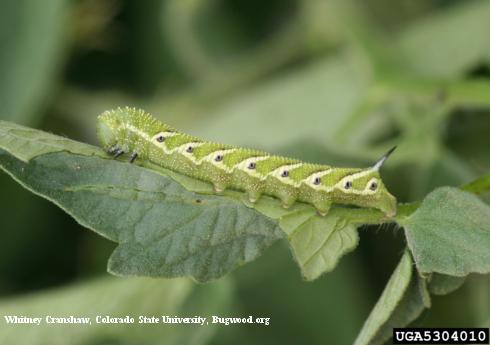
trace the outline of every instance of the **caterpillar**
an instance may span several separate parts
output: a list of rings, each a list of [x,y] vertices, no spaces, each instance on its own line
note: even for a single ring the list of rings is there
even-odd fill
[[[298,201],[312,205],[320,215],[326,215],[332,204],[344,204],[379,209],[388,217],[393,217],[396,213],[396,198],[388,192],[379,175],[379,170],[386,160],[396,147],[392,148],[371,167],[365,168],[344,168],[303,162],[299,160],[270,154],[265,152],[205,141],[183,133],[157,120],[145,111],[134,108],[125,107],[103,112],[98,118],[97,134],[102,146],[108,153],[118,157],[127,153],[131,163],[137,159],[144,159],[170,170],[211,183],[218,194],[227,189],[232,189],[246,192],[250,201],[254,203],[263,195],[268,195],[280,200],[284,208],[288,208]]]

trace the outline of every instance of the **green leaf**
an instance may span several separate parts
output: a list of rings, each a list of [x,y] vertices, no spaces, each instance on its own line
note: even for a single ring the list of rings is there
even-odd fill
[[[21,0],[17,1],[0,1],[0,76],[0,104],[2,104],[2,113],[1,118],[26,123],[30,122],[41,114],[39,107],[45,100],[50,91],[50,86],[53,82],[58,71],[63,53],[64,36],[68,31],[66,27],[67,6],[69,2],[64,0],[54,0],[46,2]]]
[[[226,312],[231,301],[231,286],[226,279],[216,284],[197,286],[187,279],[159,280],[136,278],[121,279],[111,278],[103,278],[86,283],[55,289],[45,292],[0,301],[0,309],[2,313],[2,322],[0,322],[0,343],[5,344],[65,344],[68,338],[71,344],[78,345],[120,341],[143,344],[180,344],[184,343],[205,344],[217,329],[210,324],[206,326],[192,325],[174,325],[167,327],[163,324],[138,324],[140,315],[160,318],[164,315],[187,317],[191,315],[201,315],[205,317],[210,314]],[[44,318],[49,315],[55,317],[87,317],[91,319],[91,325],[75,324],[47,324],[43,321],[39,326],[7,324],[3,317],[7,315],[12,315]],[[135,324],[96,324],[96,316],[106,316],[115,317],[134,317]],[[192,304],[192,313],[188,313],[190,304]],[[100,303],[109,299],[112,303]]]
[[[430,306],[430,299],[425,285],[425,281],[414,272],[412,265],[412,260],[408,251],[405,252],[387,284],[382,294],[365,323],[354,344],[357,345],[363,345],[367,344],[374,345],[382,344],[392,336],[392,331],[393,327],[404,327],[420,315],[424,308]]]
[[[21,126],[14,123],[0,120],[0,147],[22,161],[26,162],[35,157],[43,154],[63,151],[90,156],[91,155],[97,155],[104,158],[104,153],[100,150],[96,149],[92,146],[74,141],[67,138],[62,137],[45,132],[31,129],[27,127]]]
[[[295,258],[301,270],[302,274],[306,280],[314,280],[324,273],[333,270],[337,264],[341,256],[357,247],[359,238],[356,226],[351,223],[348,223],[346,219],[334,214],[330,214],[325,217],[318,217],[315,211],[308,210],[289,214],[281,218],[280,224],[282,229],[287,233],[289,242]]]
[[[215,279],[235,268],[258,257],[262,251],[283,235],[276,222],[245,206],[237,199],[206,195],[198,195],[185,189],[167,176],[133,165],[99,157],[105,155],[100,149],[41,132],[6,123],[0,123],[0,146],[15,154],[15,157],[2,150],[0,154],[0,166],[26,188],[54,202],[72,216],[81,224],[120,244],[116,249],[109,262],[109,270],[116,274],[172,277],[188,275],[200,281]],[[24,160],[30,159],[27,163],[16,158],[17,156]]]
[[[0,167],[26,188],[58,205],[82,225],[119,244],[109,261],[109,272],[120,275],[137,275],[161,277],[191,276],[200,281],[206,281],[220,277],[237,267],[256,258],[275,241],[284,236],[283,229],[289,236],[291,247],[306,279],[311,280],[333,269],[342,255],[352,250],[358,244],[357,224],[387,222],[380,211],[365,209],[332,208],[327,217],[320,217],[310,205],[298,203],[286,211],[275,198],[264,197],[251,206],[239,191],[226,191],[223,196],[208,195],[213,191],[209,184],[167,170],[147,162],[139,163],[152,170],[110,159],[101,149],[50,134],[6,122],[0,122]]]
[[[453,276],[465,276],[471,273],[490,273],[490,222],[490,207],[484,203],[477,197],[471,194],[452,187],[443,187],[435,190],[426,197],[419,208],[409,217],[402,220],[409,247],[413,253],[414,259],[420,272],[425,273],[435,272]]]
[[[450,293],[456,290],[463,285],[465,281],[465,277],[458,277],[441,274],[435,273],[431,277],[428,286],[430,293],[436,295],[445,295]]]
[[[462,189],[475,194],[479,194],[490,191],[490,173],[485,175],[481,176],[475,180],[461,187]]]
[[[406,291],[403,297],[393,311],[389,318],[383,326],[379,328],[375,336],[370,344],[382,344],[392,337],[393,328],[406,327],[420,316],[424,310],[431,307],[431,303],[430,296],[427,290],[426,280],[417,274],[414,274]]]
[[[218,278],[241,264],[252,260],[283,234],[273,221],[244,206],[238,201],[221,197],[197,195],[188,191],[170,179],[149,170],[121,162],[60,152],[41,155],[25,164],[2,151],[0,161],[2,168],[30,190],[54,202],[75,218],[79,223],[120,244],[109,260],[109,270],[116,274],[172,277],[190,275],[201,281]]]
[[[384,290],[381,296],[364,325],[355,342],[355,345],[369,344],[380,328],[389,318],[402,298],[409,285],[412,275],[412,265],[409,252],[405,252],[400,262],[393,273]]]

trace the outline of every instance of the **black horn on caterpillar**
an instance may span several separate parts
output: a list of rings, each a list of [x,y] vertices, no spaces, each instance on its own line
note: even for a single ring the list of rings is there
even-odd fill
[[[380,171],[379,170],[388,158],[395,150],[397,147],[398,146],[394,146],[388,151],[373,165],[372,169],[376,171]]]

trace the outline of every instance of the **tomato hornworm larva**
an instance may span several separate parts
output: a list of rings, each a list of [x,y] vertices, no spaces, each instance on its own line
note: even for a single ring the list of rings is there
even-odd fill
[[[280,199],[284,207],[288,208],[298,201],[313,205],[321,215],[326,215],[332,204],[345,204],[379,209],[389,217],[396,215],[396,198],[388,192],[379,175],[380,168],[396,147],[388,151],[374,166],[367,168],[341,168],[303,162],[299,160],[273,155],[260,151],[205,141],[178,131],[160,122],[142,110],[127,107],[104,112],[99,116],[97,132],[100,141],[105,150],[117,157],[128,152],[132,163],[136,158],[150,161],[167,169],[211,183],[218,194],[227,188],[246,192],[250,201],[255,202],[264,194]]]

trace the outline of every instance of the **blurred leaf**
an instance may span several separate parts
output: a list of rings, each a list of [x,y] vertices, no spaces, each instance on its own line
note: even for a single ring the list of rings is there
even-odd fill
[[[438,187],[445,186],[456,186],[466,181],[472,180],[475,176],[474,172],[467,165],[460,157],[445,149],[436,146],[434,152],[428,153],[429,149],[427,144],[425,154],[433,157],[424,160],[422,152],[419,162],[421,167],[417,172],[419,176],[414,176],[410,192],[414,198],[419,199],[423,198],[428,193]],[[419,147],[419,152],[423,151]]]
[[[237,306],[232,309],[239,315],[254,315],[271,317],[271,324],[267,327],[250,327],[222,328],[212,344],[260,345],[301,344],[306,343],[310,345],[339,344],[352,344],[356,334],[359,330],[368,312],[374,297],[370,288],[372,273],[365,265],[366,261],[359,250],[344,258],[334,271],[312,282],[307,282],[300,278],[297,269],[288,258],[288,247],[282,243],[278,243],[269,249],[261,258],[234,272],[233,276],[237,282]],[[229,335],[224,338],[223,333]]]
[[[304,18],[303,10],[294,11],[292,7],[301,6],[292,1],[270,2],[260,5],[260,11],[256,11],[257,4],[251,2],[219,4],[208,1],[183,1],[167,0],[161,12],[161,26],[168,41],[169,49],[185,72],[197,82],[197,93],[225,97],[229,91],[250,83],[302,59],[308,58],[310,54],[333,44],[338,35],[324,32],[311,38],[312,18]],[[254,31],[264,24],[268,27],[259,29],[262,33],[248,40],[243,29]],[[242,16],[249,17],[245,20],[255,23],[247,28],[243,26]],[[322,14],[330,12],[322,8]],[[323,23],[333,21],[326,21],[323,15]],[[264,20],[274,22],[265,24]]]
[[[229,100],[222,106],[212,111],[212,117],[202,118],[206,121],[195,121],[193,132],[204,138],[237,145],[252,144],[256,147],[276,148],[306,137],[319,140],[326,143],[347,117],[360,102],[370,81],[370,69],[358,56],[348,51],[344,51],[333,57],[317,62],[277,78]]]
[[[0,295],[25,292],[33,289],[37,290],[44,287],[61,284],[85,267],[85,262],[88,257],[81,254],[81,242],[87,237],[95,238],[109,246],[114,245],[91,234],[85,234],[79,231],[80,229],[70,218],[54,205],[36,196],[16,183],[0,169],[0,213],[3,215],[0,228],[1,237],[0,244]],[[90,248],[90,259],[94,260],[101,252],[95,248]],[[97,266],[96,273],[104,269],[103,264]],[[103,252],[105,259],[101,263],[106,262],[108,251]],[[61,259],[62,263],[54,265],[53,262],[57,262]]]
[[[464,276],[470,273],[490,273],[490,222],[490,207],[481,201],[478,197],[455,188],[443,187],[435,190],[426,197],[419,208],[409,217],[403,220],[401,224],[405,227],[408,244],[412,252],[419,271],[423,273],[435,272],[455,276]]]
[[[435,295],[445,295],[450,293],[458,289],[464,284],[466,277],[458,277],[446,275],[442,274],[434,273],[431,277],[428,287],[430,292]]]
[[[420,316],[424,309],[431,307],[431,301],[428,293],[425,279],[414,272],[409,285],[404,295],[384,325],[377,331],[376,335],[370,343],[372,345],[385,343],[388,339],[392,338],[393,328],[398,327],[406,327],[413,321]]]
[[[473,181],[461,187],[462,189],[475,194],[479,194],[490,191],[490,173],[480,177]]]
[[[481,78],[483,79],[460,79],[447,84],[443,83],[435,82],[432,89],[438,88],[447,94],[447,98],[448,108],[452,110],[463,107],[486,108],[490,108],[490,84],[487,79]]]
[[[423,139],[441,142],[441,134],[447,134],[440,128],[446,128],[448,117],[456,112],[466,109],[468,117],[474,120],[476,114],[470,109],[486,109],[490,107],[490,84],[485,79],[453,80],[449,81],[418,79],[411,77],[397,75],[378,78],[369,90],[363,103],[352,113],[348,116],[349,120],[345,122],[335,133],[336,141],[350,145],[356,145],[361,149],[370,145],[383,143],[388,146],[397,143],[420,145],[420,136],[424,134],[429,136]],[[466,120],[464,124],[456,127],[465,141],[473,150],[485,145],[472,145],[467,142],[468,126],[473,121]],[[419,150],[414,146],[414,152],[419,156],[425,154],[424,150]],[[481,121],[482,125],[479,129],[483,130],[485,122]],[[475,136],[475,140],[479,140],[482,136]],[[414,144],[411,139],[417,139]]]
[[[48,153],[55,152],[62,152],[62,151],[85,155],[96,155],[104,157],[104,153],[100,150],[97,150],[90,146],[62,137],[45,132],[33,130],[29,128],[21,126],[11,122],[0,121],[0,147],[24,162],[27,162],[34,157]]]
[[[39,110],[51,90],[54,78],[58,71],[62,53],[64,35],[66,34],[66,18],[67,0],[56,0],[44,2],[22,0],[18,1],[0,1],[0,76],[0,104],[2,104],[2,118],[24,123],[34,123],[41,113]]]
[[[333,270],[337,264],[341,256],[352,250],[357,246],[359,239],[356,226],[347,222],[345,218],[341,218],[335,215],[331,215],[324,217],[318,217],[315,211],[306,210],[308,211],[293,213],[283,217],[280,222],[281,227],[287,233],[293,253],[297,262],[301,269],[303,275],[306,280],[313,280],[319,277],[323,273]]]
[[[490,46],[487,35],[483,34],[490,31],[490,3],[486,1],[468,1],[459,3],[444,11],[440,11],[422,21],[417,21],[400,35],[396,41],[396,48],[400,53],[405,64],[411,68],[411,72],[416,73],[422,76],[451,78],[462,74],[474,66],[487,60],[490,53]]]
[[[201,301],[193,304],[192,315],[204,315],[225,312],[231,297],[230,285],[226,279],[217,284],[208,285],[203,289],[195,286],[188,280],[181,279],[167,280],[158,280],[139,278],[111,279],[103,278],[91,282],[1,301],[0,306],[3,315],[13,315],[44,318],[40,326],[0,323],[0,341],[5,344],[66,344],[68,338],[71,344],[89,344],[118,341],[123,341],[127,344],[175,344],[188,343],[192,338],[193,344],[205,344],[216,328],[212,326],[186,325],[173,325],[169,328],[161,324],[139,324],[139,316],[157,317],[161,320],[162,315],[187,317],[186,310],[187,303],[193,300],[196,293]],[[46,324],[45,316],[60,317],[89,317],[92,325]],[[96,316],[124,317],[129,316],[135,319],[135,324],[96,324]]]
[[[387,284],[380,298],[364,324],[354,344],[356,345],[373,344],[373,340],[379,331],[388,320],[395,310],[397,306],[401,301],[410,284],[413,275],[412,262],[408,251],[405,252]]]

